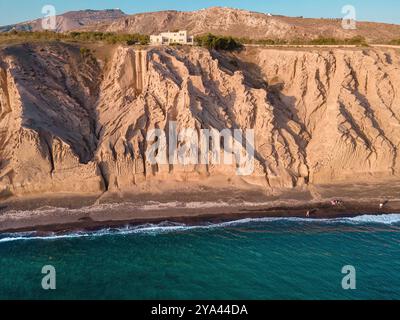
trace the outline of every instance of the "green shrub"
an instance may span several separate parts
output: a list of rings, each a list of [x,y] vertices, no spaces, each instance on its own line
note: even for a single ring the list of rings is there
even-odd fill
[[[267,45],[367,45],[366,39],[360,36],[357,36],[352,38],[346,39],[341,39],[326,37],[322,37],[315,39],[310,40],[298,38],[298,39],[287,40],[283,39],[258,39],[240,38],[239,41],[244,44]]]
[[[128,46],[131,46],[136,44],[137,42],[133,40],[127,40],[126,43]]]
[[[85,60],[92,63],[96,63],[97,61],[97,60],[93,53],[90,49],[83,47],[81,47],[80,50],[81,57]]]
[[[203,36],[199,36],[195,38],[195,43],[196,41],[198,45],[205,47],[209,49],[222,50],[231,51],[239,49],[243,46],[242,45],[238,40],[233,38],[234,37],[217,36],[210,33],[208,34]]]
[[[321,37],[316,39],[308,40],[304,41],[306,40],[299,39],[291,41],[290,44],[303,45],[367,45],[366,39],[364,37],[360,36],[356,36],[351,38],[345,39],[340,39],[328,37],[329,38]]]
[[[130,45],[138,43],[145,45],[149,43],[150,37],[146,35],[138,34],[121,34],[97,32],[81,32],[59,33],[48,31],[35,32],[25,31],[16,31],[15,30],[5,33],[0,33],[0,40],[6,41],[9,40],[18,40],[27,41],[34,40],[57,41],[63,40],[68,41],[93,42],[103,42],[110,43],[114,44],[119,43],[129,44]]]
[[[281,39],[257,39],[243,38],[239,38],[238,41],[243,44],[247,44],[264,45],[281,45],[289,43],[285,40]]]
[[[351,45],[366,45],[367,43],[365,38],[361,36],[355,36],[355,37],[348,39],[345,40],[345,43]]]
[[[400,39],[394,39],[390,41],[389,44],[392,45],[400,45]]]
[[[86,57],[90,55],[91,54],[91,50],[87,48],[83,47],[80,48],[80,53],[82,57]]]

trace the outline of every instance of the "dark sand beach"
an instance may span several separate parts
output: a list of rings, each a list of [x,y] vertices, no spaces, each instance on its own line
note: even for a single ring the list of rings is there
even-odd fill
[[[380,185],[352,185],[320,186],[311,192],[307,190],[290,190],[274,195],[267,195],[260,191],[233,189],[213,190],[204,188],[195,192],[191,190],[179,190],[157,193],[109,193],[101,195],[88,195],[84,196],[68,195],[54,195],[16,199],[9,199],[0,203],[0,233],[36,231],[44,233],[55,232],[60,233],[84,230],[95,230],[110,227],[121,227],[127,225],[138,225],[148,223],[158,223],[166,221],[189,224],[214,223],[249,218],[282,217],[296,217],[314,219],[320,219],[350,217],[368,214],[376,215],[400,212],[400,199],[396,198],[398,191],[398,186],[392,183]],[[335,199],[339,199],[341,203],[335,206],[330,202]],[[384,207],[380,209],[380,203],[387,201]]]

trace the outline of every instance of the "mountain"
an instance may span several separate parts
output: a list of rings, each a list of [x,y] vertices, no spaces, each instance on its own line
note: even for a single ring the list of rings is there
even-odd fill
[[[212,7],[205,9],[191,12],[171,11],[163,11],[130,15],[116,20],[83,27],[82,30],[151,34],[158,33],[162,31],[184,29],[195,35],[203,34],[209,32],[222,35],[229,35],[237,37],[246,37],[254,39],[272,38],[287,39],[311,39],[321,37],[348,38],[356,36],[362,36],[371,41],[378,41],[391,40],[395,38],[400,38],[400,25],[365,22],[357,22],[357,30],[343,30],[341,19],[309,19],[298,17],[287,17],[230,8]]]
[[[283,39],[287,40],[302,39],[314,39],[319,37],[346,38],[361,36],[372,42],[388,41],[400,38],[400,25],[366,22],[357,22],[357,30],[348,30],[342,29],[342,19],[316,19],[297,17],[288,17],[231,8],[213,7],[192,12],[174,11],[162,11],[127,15],[118,9],[73,11],[57,16],[57,32],[80,31],[93,31],[127,33],[154,34],[170,30],[184,29],[195,35],[210,33],[255,39]],[[7,26],[0,27],[0,32],[5,32],[13,29],[38,31],[42,30],[41,19],[35,20]]]
[[[75,30],[83,27],[92,25],[100,22],[105,23],[105,22],[110,23],[117,19],[126,16],[121,10],[117,9],[109,9],[107,10],[94,10],[72,11],[57,16],[56,30],[54,31],[61,32],[66,32],[71,30]],[[11,30],[24,31],[42,31],[42,19],[36,19],[36,20],[5,26],[0,27],[0,32],[6,32]]]
[[[248,186],[258,186],[268,191],[337,183],[355,183],[385,181],[398,176],[400,171],[400,71],[400,55],[397,49],[370,48],[288,49],[246,48],[237,53],[216,52],[200,48],[160,48],[137,49],[133,47],[116,46],[109,49],[99,46],[93,54],[82,54],[78,45],[61,43],[11,45],[0,50],[0,196],[71,192],[76,194],[99,193],[106,191],[126,191],[150,181],[161,183],[164,187],[173,182],[199,181],[211,187],[215,186],[215,177],[220,177],[219,186],[227,186],[239,179]],[[146,162],[146,150],[150,145],[146,138],[151,129],[167,129],[172,120],[179,129],[254,129],[255,145],[255,170],[251,175],[239,178],[234,165],[152,165]],[[108,56],[99,55],[100,50],[107,51]]]

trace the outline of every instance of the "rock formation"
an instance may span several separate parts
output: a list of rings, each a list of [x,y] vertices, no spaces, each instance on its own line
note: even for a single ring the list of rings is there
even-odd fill
[[[178,128],[211,129],[255,129],[255,169],[253,174],[242,178],[246,182],[263,186],[266,190],[342,182],[380,181],[398,175],[400,163],[398,151],[400,136],[399,53],[394,49],[273,49],[251,48],[232,54],[197,48],[150,48],[146,50],[120,46],[114,49],[107,62],[90,55],[83,55],[75,44],[46,44],[16,45],[0,50],[0,196],[69,192],[77,194],[127,190],[148,180],[171,181],[206,181],[213,176],[234,177],[234,165],[151,165],[146,162],[146,136],[150,129],[168,129],[169,122],[175,121]]]

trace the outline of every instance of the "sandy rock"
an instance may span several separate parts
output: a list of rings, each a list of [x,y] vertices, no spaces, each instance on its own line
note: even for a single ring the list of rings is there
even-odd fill
[[[214,176],[236,177],[236,165],[167,164],[163,166],[146,162],[147,134],[151,129],[169,130],[171,122],[175,122],[178,131],[190,127],[197,132],[202,129],[255,129],[255,156],[254,173],[241,179],[244,183],[262,186],[267,191],[341,182],[379,181],[399,175],[398,147],[400,143],[399,121],[400,117],[398,86],[400,82],[399,53],[393,49],[377,49],[288,50],[251,48],[235,54],[220,53],[199,48],[153,48],[145,50],[121,46],[115,50],[106,67],[101,69],[97,61],[81,55],[77,46],[61,44],[16,45],[0,51],[0,195],[4,197],[12,195],[39,194],[43,192],[100,193],[106,191],[124,191],[147,181],[206,181]]]

